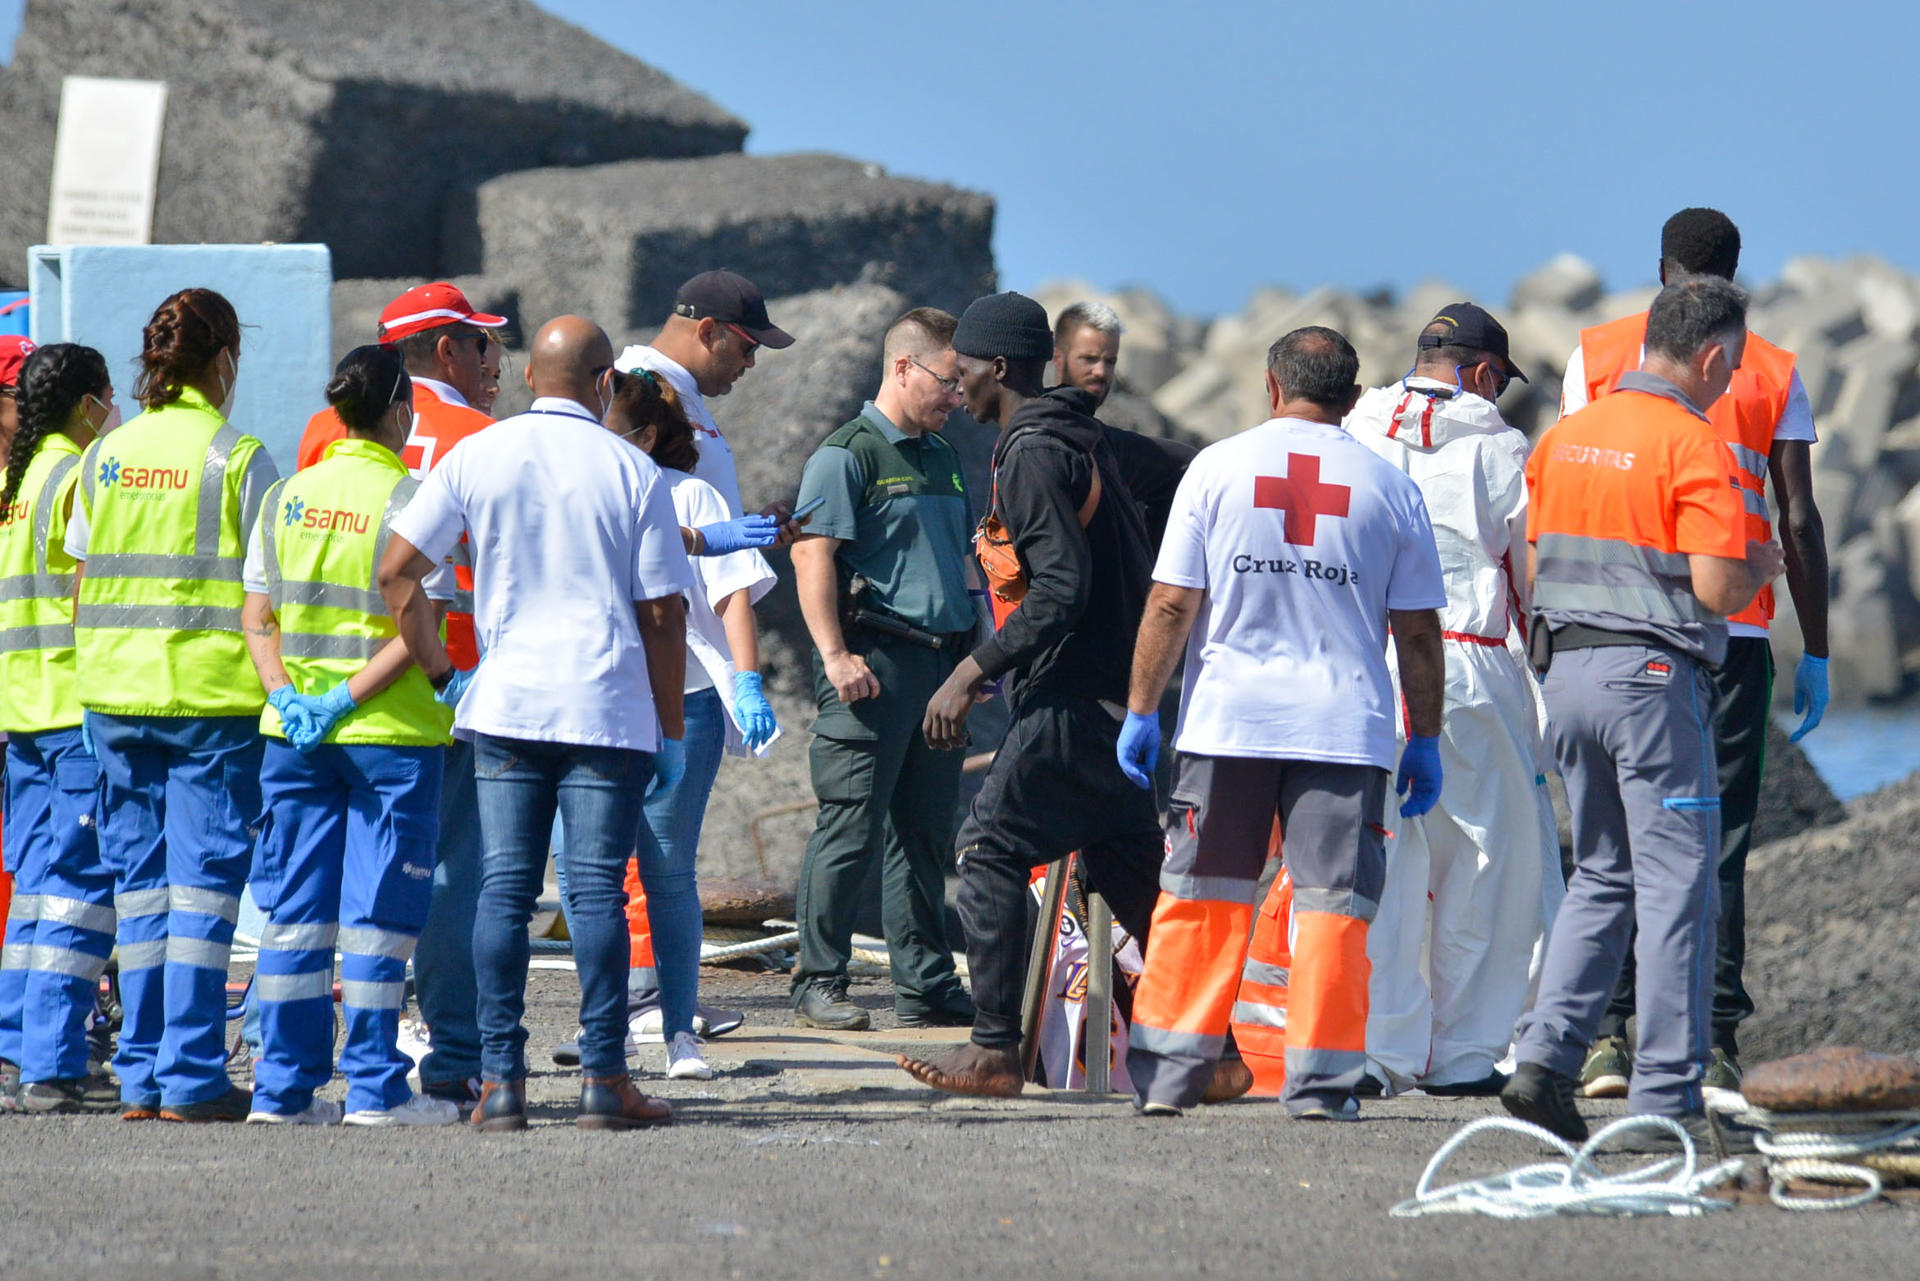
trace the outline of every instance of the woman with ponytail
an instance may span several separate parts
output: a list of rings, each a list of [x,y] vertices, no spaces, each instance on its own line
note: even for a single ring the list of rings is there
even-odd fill
[[[84,734],[77,692],[72,609],[75,562],[63,546],[78,484],[82,450],[116,421],[113,391],[101,353],[77,344],[38,347],[27,359],[19,384],[19,418],[0,491],[0,730],[7,732],[4,831],[0,844],[22,900],[35,908],[9,917],[0,972],[0,1074],[18,1068],[17,1107],[34,1113],[113,1109],[119,1093],[105,1078],[88,1076],[86,1021],[114,942],[113,876],[102,859],[93,822],[101,772]]]
[[[224,296],[196,287],[162,301],[147,325],[135,393],[146,411],[86,449],[66,548],[82,562],[74,621],[79,697],[103,773],[100,845],[115,874],[123,1022],[116,1064],[127,1119],[241,1121],[251,1100],[227,1075],[224,1036],[228,955],[261,810],[259,718],[266,699],[242,639],[243,556],[276,470],[260,441],[230,425],[241,346],[239,319]]]
[[[260,726],[267,739],[261,782],[267,817],[252,876],[253,895],[268,913],[254,984],[263,1037],[249,1122],[257,1124],[450,1125],[460,1120],[456,1103],[410,1090],[411,1062],[396,1044],[408,961],[418,942],[432,893],[445,755],[454,715],[416,666],[374,584],[376,557],[417,486],[399,455],[413,428],[413,384],[398,352],[390,346],[361,346],[343,358],[325,394],[348,435],[330,444],[320,460],[273,487],[245,563],[245,635],[269,704]],[[314,1093],[333,1076],[335,1021],[331,976],[337,940],[346,1038],[338,1063],[348,1082],[345,1108]],[[425,584],[442,606],[454,595],[453,575],[444,568]]]

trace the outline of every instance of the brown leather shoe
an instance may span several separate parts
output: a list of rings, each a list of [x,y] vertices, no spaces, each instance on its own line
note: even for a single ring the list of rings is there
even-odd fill
[[[630,1074],[623,1073],[615,1076],[583,1076],[577,1125],[582,1130],[621,1130],[652,1127],[671,1124],[674,1119],[673,1110],[665,1101],[648,1097],[633,1084]]]
[[[506,1082],[483,1081],[479,1099],[472,1111],[470,1121],[481,1130],[489,1133],[523,1131],[528,1127],[525,1112],[525,1078]]]
[[[1217,1065],[1201,1100],[1202,1104],[1217,1104],[1241,1097],[1252,1089],[1254,1082],[1253,1073],[1239,1056],[1221,1058]]]

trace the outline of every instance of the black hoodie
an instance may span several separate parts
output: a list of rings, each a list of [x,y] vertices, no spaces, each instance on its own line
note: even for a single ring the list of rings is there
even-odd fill
[[[990,680],[1011,672],[1018,698],[1043,689],[1125,703],[1136,632],[1150,585],[1153,555],[1140,509],[1129,490],[1104,424],[1092,416],[1095,400],[1084,391],[1062,385],[1026,402],[1011,416],[994,448],[995,506],[1027,578],[1028,593],[1000,630],[977,647],[973,656]],[[1083,529],[1077,514],[1087,499],[1096,465],[1101,475],[1102,497],[1089,525]]]

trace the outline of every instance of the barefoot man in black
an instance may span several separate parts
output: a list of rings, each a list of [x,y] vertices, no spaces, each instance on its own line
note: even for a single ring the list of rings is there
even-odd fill
[[[996,633],[962,660],[928,705],[923,733],[934,747],[962,747],[969,710],[986,682],[1006,677],[1013,710],[1010,728],[957,839],[961,884],[959,899],[977,1012],[970,1042],[933,1061],[899,1057],[900,1066],[929,1086],[957,1093],[1011,1096],[1023,1089],[1019,1049],[1029,869],[1080,850],[1092,888],[1107,898],[1120,922],[1144,942],[1157,894],[1163,844],[1154,799],[1119,772],[1114,749],[1124,712],[1133,641],[1149,586],[1153,555],[1140,512],[1128,491],[1090,394],[1069,385],[1042,390],[1054,342],[1043,307],[1017,293],[979,298],[963,315],[952,341],[967,409],[979,421],[1001,427],[994,455],[993,512],[1004,526],[1026,583],[1025,597]]]

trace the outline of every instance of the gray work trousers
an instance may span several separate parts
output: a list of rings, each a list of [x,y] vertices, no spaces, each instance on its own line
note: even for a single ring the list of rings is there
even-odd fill
[[[1638,1039],[1629,1094],[1631,1112],[1678,1115],[1703,1107],[1700,1083],[1707,1059],[1719,894],[1715,874],[1721,830],[1713,731],[1714,690],[1705,666],[1677,652],[1652,646],[1628,645],[1557,652],[1542,687],[1572,814],[1575,869],[1552,929],[1535,1004],[1521,1022],[1517,1058],[1568,1076],[1578,1075],[1631,944],[1638,973]]]

